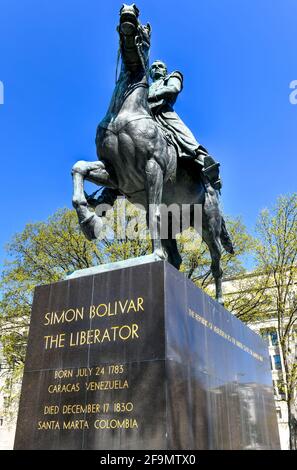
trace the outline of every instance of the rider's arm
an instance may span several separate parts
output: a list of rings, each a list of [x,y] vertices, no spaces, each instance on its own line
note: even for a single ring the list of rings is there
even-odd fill
[[[153,95],[149,96],[149,101],[154,102],[154,101],[158,101],[163,99],[171,101],[173,99],[179,94],[182,89],[182,77],[181,77],[177,75],[173,75],[168,79],[167,84],[160,88],[156,90],[156,91]]]

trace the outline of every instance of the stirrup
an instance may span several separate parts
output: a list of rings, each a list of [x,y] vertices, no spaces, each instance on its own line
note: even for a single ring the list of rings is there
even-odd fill
[[[204,167],[202,171],[206,177],[207,176],[210,180],[215,180],[219,179],[219,168],[220,164],[218,163],[216,163],[212,165],[207,167]]]
[[[222,188],[222,183],[221,179],[216,180],[218,181],[212,182],[211,183],[212,187],[220,193],[220,192]]]
[[[205,158],[209,161],[205,161],[206,166],[205,167],[202,171],[210,183],[213,188],[218,191],[220,191],[222,187],[222,183],[220,178],[219,171],[220,164],[212,159],[212,157],[207,157]]]

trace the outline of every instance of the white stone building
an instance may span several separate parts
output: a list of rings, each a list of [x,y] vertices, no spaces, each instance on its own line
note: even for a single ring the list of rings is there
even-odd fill
[[[5,393],[2,389],[4,385],[5,378],[5,374],[7,370],[7,365],[3,359],[1,343],[0,346],[0,450],[8,450],[13,448],[14,439],[16,423],[14,418],[9,418],[6,413],[6,403],[8,399]]]
[[[262,336],[267,343],[270,360],[273,386],[280,440],[282,450],[289,450],[289,436],[288,415],[287,404],[285,400],[285,396],[282,384],[285,380],[285,376],[282,352],[279,346],[278,323],[276,315],[271,306],[271,311],[267,315],[267,320],[255,321],[248,323],[249,327],[258,334]],[[248,284],[246,281],[250,278],[256,279],[255,274],[251,273],[246,276],[241,276],[236,278],[225,279],[223,283],[223,289],[226,297],[234,295],[240,295],[243,291],[248,302],[253,295],[253,291],[248,292],[245,288]],[[297,322],[291,338],[291,350],[292,358],[297,359]],[[296,283],[292,287],[292,293],[296,294]],[[273,296],[274,287],[269,287]],[[297,401],[297,392],[295,389],[295,396]]]
[[[249,327],[262,336],[267,343],[269,352],[274,392],[274,396],[276,408],[281,448],[283,450],[289,449],[289,435],[288,418],[287,405],[285,400],[285,396],[281,387],[281,384],[284,380],[284,371],[281,350],[279,347],[279,340],[277,330],[277,319],[268,319],[270,320],[249,324]]]

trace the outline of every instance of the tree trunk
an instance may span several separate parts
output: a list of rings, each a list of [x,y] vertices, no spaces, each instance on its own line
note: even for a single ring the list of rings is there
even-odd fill
[[[295,417],[294,394],[294,390],[291,390],[290,372],[289,368],[288,359],[288,351],[286,345],[286,338],[282,337],[280,342],[280,346],[282,354],[283,363],[285,375],[285,391],[286,401],[288,416],[289,442],[289,450],[296,450],[296,422]]]
[[[287,402],[288,415],[289,437],[289,446],[290,450],[296,450],[297,448],[297,423],[295,405],[294,401],[294,397],[293,397],[289,394]]]

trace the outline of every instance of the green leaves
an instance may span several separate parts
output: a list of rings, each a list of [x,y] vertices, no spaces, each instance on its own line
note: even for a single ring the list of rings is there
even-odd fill
[[[214,280],[210,271],[211,258],[206,244],[202,242],[201,238],[192,231],[194,230],[190,229],[181,234],[178,240],[183,259],[183,264],[181,268],[187,275],[191,279],[201,288],[205,288],[213,284]],[[255,242],[252,237],[248,234],[245,227],[240,218],[233,219],[227,218],[226,222],[228,230],[231,236],[235,251],[235,255],[230,255],[223,250],[222,255],[221,263],[225,278],[228,277],[238,275],[245,272],[244,264],[249,254],[253,252]]]

